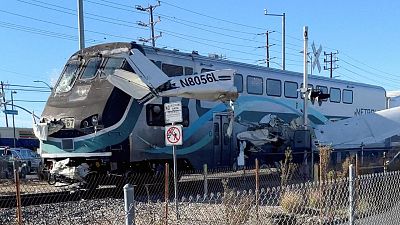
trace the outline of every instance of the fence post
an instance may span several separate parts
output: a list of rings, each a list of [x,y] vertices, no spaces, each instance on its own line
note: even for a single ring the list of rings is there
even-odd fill
[[[169,164],[167,163],[165,163],[165,193],[165,225],[168,225],[168,211],[169,195]]]
[[[207,164],[204,164],[203,167],[203,171],[204,187],[204,196],[207,196],[208,194],[208,169]]]
[[[349,205],[349,225],[354,225],[354,221],[355,205],[355,198],[354,200],[355,194],[355,188],[354,181],[355,179],[354,168],[353,164],[350,164],[349,167]]]
[[[135,210],[134,191],[134,186],[130,184],[126,184],[123,188],[124,193],[124,197],[125,219],[125,224],[128,225],[134,225],[135,223]]]
[[[256,208],[256,214],[257,222],[259,219],[259,163],[258,159],[255,159],[255,177],[256,185],[255,190],[256,188],[255,192]]]
[[[386,152],[383,152],[383,161],[384,173],[388,172],[387,171],[387,164],[386,160],[387,156],[386,158]]]
[[[17,161],[13,161],[14,175],[16,190],[16,211],[17,223],[18,225],[22,225],[22,220],[21,203],[20,187],[19,172],[19,165]]]
[[[360,166],[360,161],[358,155],[358,151],[355,156],[355,175],[357,176],[361,174],[360,169],[361,171],[360,167],[362,167],[362,163]]]

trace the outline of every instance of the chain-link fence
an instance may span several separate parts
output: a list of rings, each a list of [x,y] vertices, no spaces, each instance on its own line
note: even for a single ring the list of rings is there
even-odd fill
[[[72,184],[57,182],[50,186],[47,181],[42,181],[29,174],[25,180],[0,180],[0,224],[17,224],[19,217],[22,224],[125,224],[127,218],[131,218],[130,209],[134,214],[134,224],[214,224],[373,224],[400,224],[400,172],[386,172],[349,177],[349,171],[341,171],[340,176],[319,176],[323,182],[313,182],[306,165],[297,165],[283,162],[279,167],[241,168],[236,171],[226,169],[208,170],[206,165],[202,171],[181,172],[177,175],[178,181],[178,205],[174,201],[174,189],[173,174],[167,166],[148,173],[130,174],[124,177],[112,175],[102,176],[93,174],[88,178],[89,184]],[[129,182],[134,188],[133,196],[129,199],[124,199],[123,186]],[[17,198],[17,188],[19,193]]]

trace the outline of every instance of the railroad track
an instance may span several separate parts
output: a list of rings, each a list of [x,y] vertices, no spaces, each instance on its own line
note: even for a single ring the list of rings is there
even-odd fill
[[[81,189],[83,190],[65,191],[52,192],[42,193],[27,193],[21,194],[21,205],[24,206],[36,205],[56,203],[62,202],[75,201],[79,201],[83,199],[95,199],[115,197],[119,195],[118,191],[115,187],[113,188],[104,188],[93,190],[89,190]],[[0,208],[9,208],[16,207],[16,195],[4,195],[0,197]]]
[[[102,185],[95,189],[89,189],[61,190],[49,192],[35,193],[25,193],[21,194],[21,205],[25,206],[46,204],[75,201],[94,199],[110,198],[123,199],[123,183],[119,180],[113,180],[117,182],[107,185]],[[254,189],[255,181],[253,173],[241,174],[235,171],[235,173],[220,175],[209,175],[208,180],[208,193],[220,193],[224,192],[224,186],[221,181],[224,179],[229,181],[226,185],[235,188],[231,190],[245,190]],[[134,185],[135,200],[141,202],[154,201],[164,199],[165,189],[164,191],[165,183],[155,182],[157,183]],[[187,197],[189,196],[204,195],[204,183],[203,176],[198,174],[182,176],[178,184],[178,190],[180,198],[183,196]],[[16,195],[11,193],[12,194],[0,196],[0,208],[9,208],[16,207]],[[270,177],[267,179],[263,179],[264,176],[272,176],[268,173],[260,174],[260,183],[264,186],[271,185],[273,186],[279,183],[278,179]],[[169,196],[171,200],[174,196],[173,180],[170,180],[169,191],[170,191]]]

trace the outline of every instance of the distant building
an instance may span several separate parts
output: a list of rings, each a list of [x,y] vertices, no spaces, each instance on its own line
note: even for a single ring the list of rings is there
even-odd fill
[[[35,136],[33,132],[32,128],[15,128],[16,147],[23,147],[31,149],[34,149],[39,148],[39,141]],[[14,145],[14,135],[13,128],[11,127],[0,127],[0,146],[8,146],[13,147]]]

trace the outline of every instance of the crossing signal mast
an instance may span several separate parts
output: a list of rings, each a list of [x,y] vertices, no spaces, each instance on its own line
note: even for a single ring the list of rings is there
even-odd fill
[[[137,21],[137,24],[140,26],[146,27],[150,27],[151,31],[151,37],[148,39],[143,38],[139,38],[139,41],[145,42],[149,42],[151,39],[152,45],[152,47],[155,47],[155,40],[163,35],[162,34],[160,31],[160,34],[156,36],[155,35],[154,27],[156,24],[157,23],[161,21],[159,16],[157,21],[154,21],[153,13],[156,7],[160,6],[160,0],[159,2],[158,0],[156,5],[149,5],[149,6],[145,8],[139,5],[136,5],[135,8],[140,11],[148,12],[150,17],[150,20],[148,24],[141,21]]]
[[[337,50],[336,52],[334,52],[328,53],[324,52],[325,60],[324,58],[325,67],[324,65],[324,70],[330,70],[330,77],[332,80],[333,76],[333,70],[339,68],[336,64],[336,63],[338,60],[337,56],[338,52]]]

